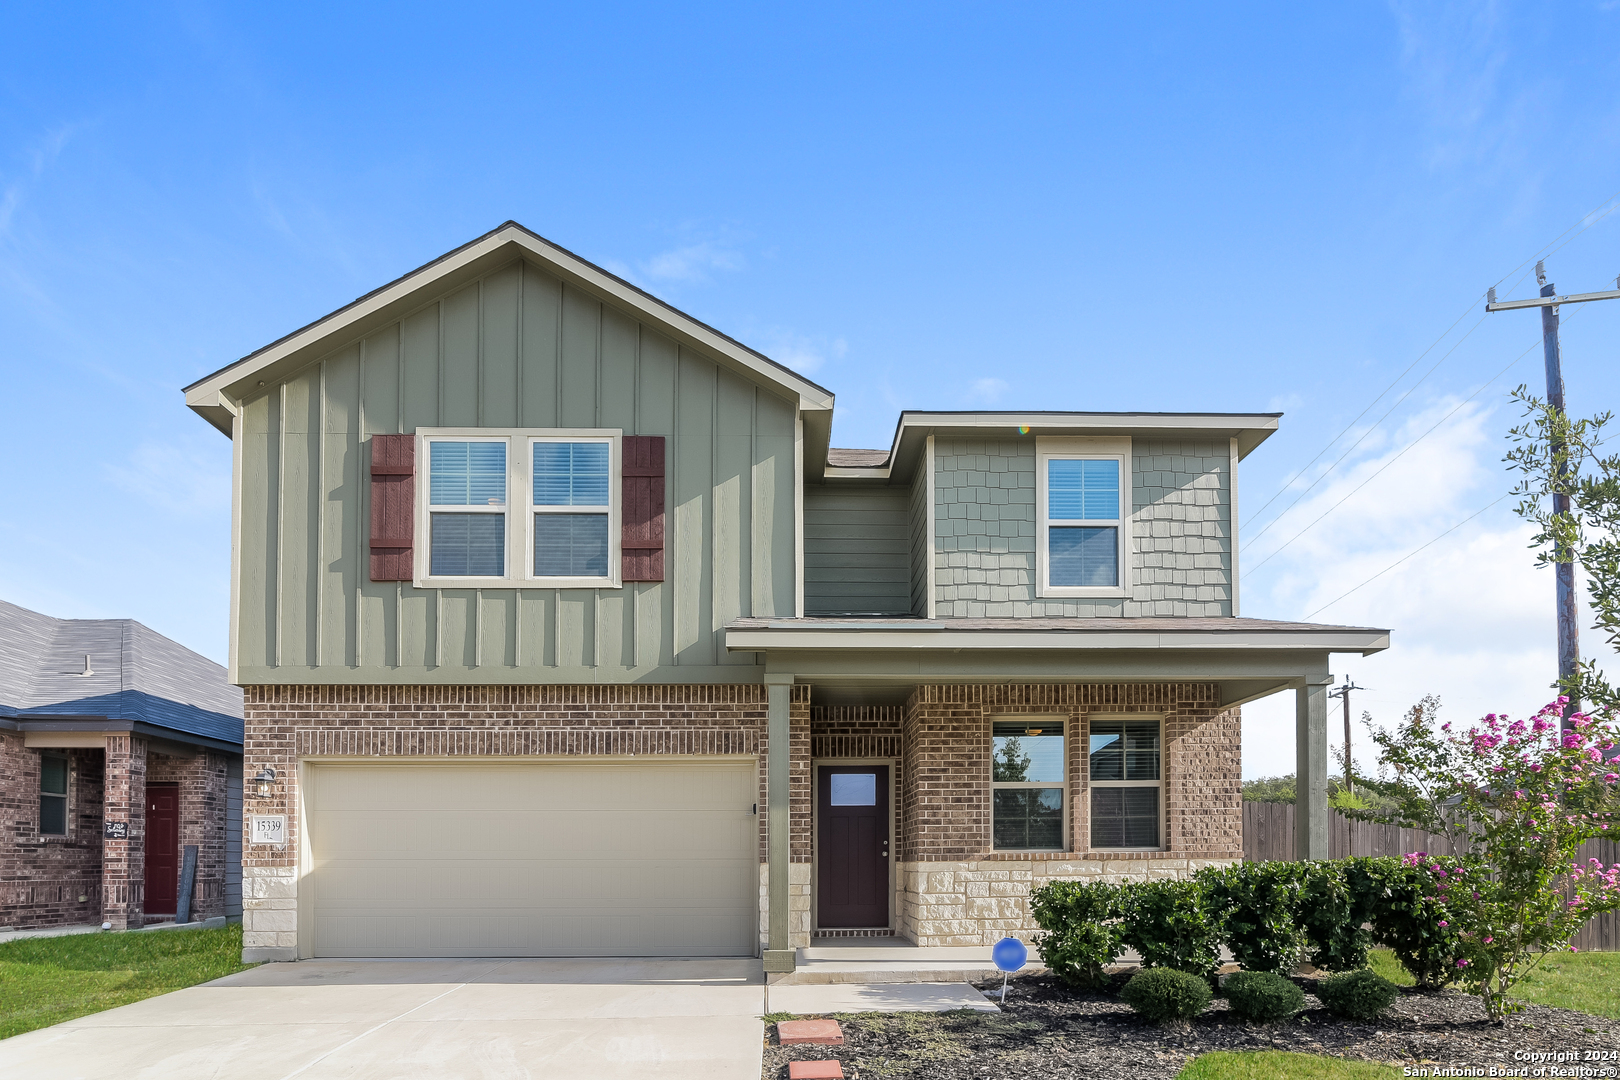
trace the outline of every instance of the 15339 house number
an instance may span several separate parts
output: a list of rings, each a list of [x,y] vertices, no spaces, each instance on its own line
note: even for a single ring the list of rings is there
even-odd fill
[[[283,815],[250,815],[250,844],[284,845],[286,841],[287,817]]]

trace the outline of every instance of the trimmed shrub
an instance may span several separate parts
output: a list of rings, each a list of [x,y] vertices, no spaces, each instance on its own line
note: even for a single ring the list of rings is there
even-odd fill
[[[1307,948],[1307,939],[1297,920],[1303,904],[1304,883],[1309,872],[1309,863],[1277,861],[1273,862],[1246,862],[1198,871],[1195,876],[1205,887],[1210,909],[1224,924],[1226,941],[1238,963],[1249,972],[1292,972]]]
[[[1190,1019],[1203,1011],[1212,998],[1212,992],[1206,980],[1195,975],[1169,968],[1150,968],[1137,972],[1121,991],[1121,998],[1146,1020],[1153,1023]]]
[[[1390,948],[1421,989],[1438,989],[1454,981],[1458,974],[1457,959],[1464,951],[1460,935],[1453,929],[1439,924],[1447,919],[1423,871],[1392,857],[1350,859],[1345,874],[1352,890],[1363,898],[1376,941]]]
[[[1358,1020],[1372,1020],[1391,1005],[1400,994],[1396,985],[1371,970],[1364,969],[1332,975],[1318,984],[1317,997],[1330,1012],[1340,1016]]]
[[[1302,1010],[1305,1004],[1304,994],[1293,982],[1273,972],[1263,971],[1240,971],[1226,978],[1223,991],[1234,1011],[1248,1020],[1264,1023],[1287,1019]]]
[[[1219,967],[1223,928],[1218,913],[1211,911],[1204,883],[1200,880],[1160,880],[1126,885],[1122,889],[1119,902],[1123,923],[1123,942],[1140,953],[1145,967],[1173,969],[1205,978],[1211,977]]]
[[[1372,916],[1373,898],[1368,874],[1355,872],[1351,866],[1353,859],[1307,862],[1301,894],[1300,924],[1306,935],[1313,963],[1320,969],[1337,972],[1355,971],[1366,967],[1368,953],[1374,942],[1373,932],[1366,927]]]
[[[1113,962],[1122,950],[1118,886],[1102,882],[1053,881],[1031,892],[1031,905],[1034,921],[1045,933],[1034,935],[1034,944],[1046,967],[1070,985],[1089,988],[1099,988],[1108,981],[1102,967]]]

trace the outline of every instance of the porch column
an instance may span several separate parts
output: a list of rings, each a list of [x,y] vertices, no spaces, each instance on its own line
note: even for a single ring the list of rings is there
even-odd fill
[[[789,944],[790,916],[790,791],[790,716],[793,675],[765,674],[768,704],[768,756],[767,769],[768,855],[767,892],[768,942],[764,957],[764,970],[768,973],[789,973],[795,969],[796,954]]]
[[[144,877],[147,744],[144,739],[125,735],[108,735],[106,749],[103,806],[103,848],[101,873],[103,917],[115,930],[138,929],[144,924]],[[108,833],[121,822],[125,838],[109,838]]]
[[[1296,791],[1295,858],[1299,860],[1327,859],[1329,855],[1327,693],[1332,676],[1312,676],[1296,690]]]

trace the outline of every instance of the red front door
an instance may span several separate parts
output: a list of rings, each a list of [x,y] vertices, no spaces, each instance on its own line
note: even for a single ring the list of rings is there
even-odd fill
[[[176,914],[179,870],[179,829],[178,784],[148,784],[146,792],[145,883],[145,914],[171,915]]]

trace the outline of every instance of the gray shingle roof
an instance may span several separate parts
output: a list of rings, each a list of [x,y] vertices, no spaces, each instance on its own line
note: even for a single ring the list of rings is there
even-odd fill
[[[238,744],[243,741],[242,691],[228,682],[226,669],[131,619],[57,619],[0,600],[0,718],[90,717],[135,721]],[[88,655],[90,673],[84,675]]]

